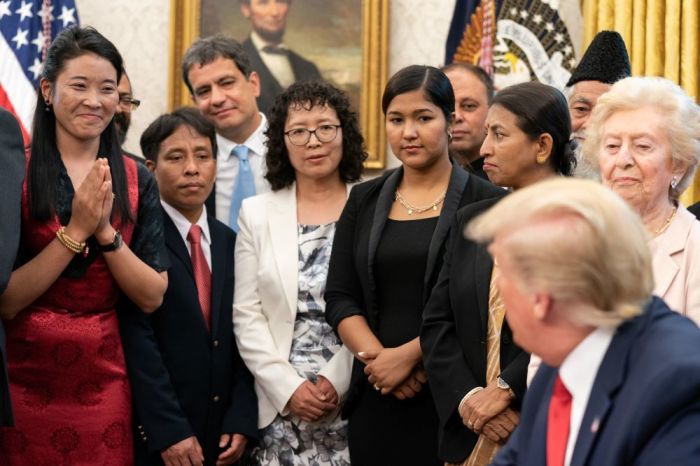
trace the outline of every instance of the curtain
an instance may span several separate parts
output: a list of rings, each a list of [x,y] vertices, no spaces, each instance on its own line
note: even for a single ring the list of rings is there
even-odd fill
[[[632,68],[632,74],[636,76],[659,76],[667,78],[679,84],[697,103],[700,99],[700,0],[582,0],[582,8],[584,19],[584,44],[586,48],[598,31],[605,30],[615,30],[621,34],[627,46]],[[694,184],[685,192],[681,199],[686,205],[700,200],[700,174],[696,173]]]

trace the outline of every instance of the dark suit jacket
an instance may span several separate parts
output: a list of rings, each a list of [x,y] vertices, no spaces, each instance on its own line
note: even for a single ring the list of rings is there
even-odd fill
[[[451,463],[461,463],[475,446],[478,436],[464,426],[458,411],[459,404],[464,395],[477,386],[486,387],[486,345],[489,310],[489,293],[493,262],[485,247],[463,237],[465,226],[473,219],[499,201],[500,197],[476,202],[458,211],[448,239],[443,265],[436,284],[424,311],[421,333],[421,343],[424,364],[428,375],[441,426],[439,433],[439,452],[441,459]],[[501,376],[517,395],[511,407],[518,409],[525,391],[529,356],[513,342],[511,330],[504,320],[501,335],[500,354]]]
[[[250,60],[252,69],[258,73],[260,80],[260,95],[257,99],[258,109],[267,115],[271,111],[275,98],[284,90],[264,63],[259,53],[252,42],[249,36],[242,44],[243,48]],[[289,61],[296,81],[321,79],[321,75],[315,64],[305,59],[289,49],[288,53]]]
[[[0,261],[0,295],[5,291],[14,265],[20,237],[21,221],[21,195],[25,172],[25,161],[22,134],[19,125],[13,116],[7,111],[0,107],[0,200]],[[13,419],[9,394],[5,348],[5,335],[3,326],[0,320],[0,426],[13,424]]]
[[[686,318],[671,311],[661,299],[655,297],[647,305],[643,314],[625,323],[619,327],[605,355],[594,382],[576,442],[571,462],[571,466],[626,465],[670,465],[687,466],[700,464],[700,361],[697,350],[700,346],[700,331],[696,325]],[[546,437],[548,408],[557,369],[543,364],[534,378],[526,396],[519,426],[493,464],[498,466],[513,465],[546,466]]]
[[[232,306],[234,283],[234,253],[235,233],[212,217],[208,218],[211,237],[212,280],[211,333],[206,328],[199,303],[190,258],[185,243],[167,213],[163,211],[165,240],[171,265],[168,271],[169,282],[162,306],[150,316],[133,307],[124,309],[120,318],[123,343],[131,383],[136,425],[135,445],[137,464],[146,465],[162,464],[160,451],[192,435],[196,435],[204,451],[207,465],[213,465],[219,453],[218,443],[221,433],[241,433],[252,439],[257,438],[257,400],[253,386],[253,379],[241,359],[233,337]]]
[[[698,202],[689,207],[688,206],[688,210],[696,216],[696,218],[700,219],[700,202]]]
[[[374,276],[374,261],[377,248],[395,196],[395,191],[403,176],[403,169],[399,168],[385,173],[382,177],[356,185],[352,190],[336,228],[325,293],[327,322],[337,331],[338,324],[345,318],[355,315],[364,315],[371,329],[376,332],[378,328],[378,314],[376,284]],[[429,296],[441,267],[445,241],[456,211],[461,207],[479,200],[500,196],[503,190],[488,182],[471,175],[455,164],[453,168],[442,210],[430,244],[425,273],[422,285],[424,302]],[[355,359],[349,394],[344,407],[345,416],[351,411],[360,384],[364,377],[362,364]]]

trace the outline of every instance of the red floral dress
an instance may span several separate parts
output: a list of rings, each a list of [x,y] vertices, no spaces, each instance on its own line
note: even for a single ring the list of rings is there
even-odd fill
[[[0,429],[0,464],[33,466],[52,465],[103,465],[126,466],[133,464],[130,391],[115,308],[120,292],[101,253],[93,251],[86,257],[76,256],[66,270],[46,292],[13,320],[6,322],[8,369],[16,427]],[[43,250],[53,239],[61,223],[67,223],[60,214],[45,222],[36,221],[30,214],[27,200],[27,185],[25,180],[22,211],[22,241],[25,255],[31,258]],[[129,200],[136,218],[139,207],[139,178],[143,176],[132,159],[125,159]],[[131,244],[134,234],[134,224],[117,219],[111,223],[121,232],[125,243]],[[64,199],[70,207],[71,194]]]

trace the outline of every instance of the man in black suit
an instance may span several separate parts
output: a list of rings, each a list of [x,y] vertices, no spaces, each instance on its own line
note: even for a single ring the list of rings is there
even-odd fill
[[[243,15],[251,22],[252,32],[242,45],[250,59],[252,67],[258,74],[260,78],[261,91],[258,100],[258,106],[261,111],[266,114],[270,112],[275,99],[283,90],[295,81],[320,79],[321,75],[316,65],[290,50],[283,42],[283,38],[286,27],[288,11],[292,0],[240,0],[240,8]]]
[[[689,207],[688,206],[688,210],[696,216],[696,218],[700,219],[700,202],[698,202]]]
[[[169,269],[169,285],[161,308],[150,315],[126,308],[121,323],[125,354],[132,387],[136,430],[136,463],[140,465],[228,465],[239,460],[247,444],[257,438],[257,403],[252,377],[240,357],[233,337],[232,304],[234,284],[233,257],[235,233],[207,213],[204,202],[212,189],[216,172],[216,140],[214,127],[194,109],[184,108],[159,117],[146,129],[141,138],[142,150],[159,186],[164,214],[165,241],[171,265]]]
[[[21,221],[21,194],[25,171],[25,162],[22,135],[19,125],[13,116],[7,111],[0,107],[0,200],[0,255],[0,295],[5,291],[12,271],[19,242]],[[9,394],[9,388],[5,350],[5,336],[4,329],[0,320],[0,426],[13,426],[13,419]]]

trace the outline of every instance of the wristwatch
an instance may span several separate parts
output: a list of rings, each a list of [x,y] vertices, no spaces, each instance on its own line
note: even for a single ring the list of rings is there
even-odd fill
[[[120,232],[116,229],[112,243],[105,245],[98,244],[100,252],[109,252],[114,251],[120,248],[123,244],[122,236]]]
[[[511,388],[508,383],[499,376],[496,380],[496,384],[497,388],[508,391],[508,392],[512,398],[515,398],[515,394]]]

